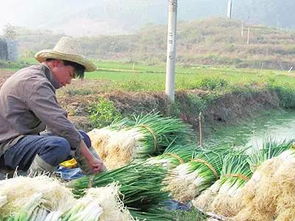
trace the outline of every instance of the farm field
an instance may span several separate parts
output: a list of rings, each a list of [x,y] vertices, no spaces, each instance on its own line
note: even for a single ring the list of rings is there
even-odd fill
[[[288,71],[256,69],[242,69],[226,67],[198,66],[186,66],[176,65],[176,73],[175,90],[193,90],[195,89],[208,90],[212,92],[228,92],[236,90],[240,87],[260,88],[278,86],[283,87],[286,89],[293,89],[295,84],[295,71]],[[72,86],[70,85],[65,88],[65,90],[75,91],[76,90],[81,91],[85,90],[84,93],[89,93],[119,91],[165,91],[165,65],[153,65],[153,66],[135,63],[129,63],[109,61],[94,61],[98,68],[97,71],[85,74],[85,80],[95,80],[93,83],[87,82],[85,85],[81,84]],[[22,64],[32,64],[37,63],[32,59],[26,59],[21,61]],[[95,81],[100,81],[99,87],[95,87]],[[14,67],[12,67],[7,70],[14,71],[18,69]]]
[[[186,66],[176,65],[176,90],[186,90],[201,89],[215,91],[228,90],[237,88],[240,86],[258,87],[273,86],[283,86],[286,88],[292,88],[295,83],[295,71],[286,71],[262,69],[242,69],[227,67],[199,66]],[[119,90],[124,91],[165,91],[165,65],[149,65],[134,63],[127,63],[115,61],[94,61],[98,68],[98,70],[90,73],[85,73],[85,80],[100,80],[107,84],[107,87],[100,88],[106,92]],[[20,61],[23,66],[36,63],[33,58],[31,59],[25,59]],[[17,68],[13,66],[5,70],[8,70],[12,72],[17,71]],[[80,87],[84,87],[82,83]],[[70,84],[67,88],[71,88]]]
[[[176,90],[206,89],[211,90],[217,90],[233,88],[240,86],[254,86],[279,85],[283,85],[291,88],[295,84],[294,73],[289,73],[285,71],[272,70],[240,69],[224,67],[196,66],[189,67],[177,66],[176,69]],[[86,74],[86,79],[106,80],[113,82],[115,87],[110,89],[133,91],[158,91],[165,90],[165,66],[148,66],[138,65],[114,62],[97,62],[97,67],[102,70]]]

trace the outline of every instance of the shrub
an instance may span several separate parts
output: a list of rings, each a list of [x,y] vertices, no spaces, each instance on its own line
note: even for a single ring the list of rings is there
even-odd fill
[[[215,78],[204,78],[206,79],[202,79],[200,83],[200,87],[203,89],[207,90],[211,90],[222,89],[226,88],[229,84],[226,80],[217,78],[213,79]]]
[[[113,121],[116,121],[122,118],[121,114],[118,111],[115,107],[112,101],[108,100],[105,98],[100,98],[99,97],[98,102],[91,104],[88,110],[89,114],[89,118],[91,123],[93,127],[100,128],[110,125]]]
[[[139,91],[144,89],[145,88],[143,83],[137,80],[129,80],[125,82],[118,83],[118,88],[121,88],[126,91]]]
[[[66,90],[66,92],[69,96],[82,95],[88,95],[93,93],[93,91],[88,89],[85,89],[81,88],[83,89],[70,89]]]
[[[278,86],[270,86],[272,90],[274,90],[277,94],[280,100],[280,105],[285,108],[295,108],[295,89],[290,88],[286,88]]]

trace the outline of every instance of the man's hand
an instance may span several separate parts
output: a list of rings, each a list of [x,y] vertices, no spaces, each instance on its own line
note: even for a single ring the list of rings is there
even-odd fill
[[[101,160],[94,157],[93,156],[93,160],[92,158],[91,160],[87,162],[89,167],[92,171],[92,173],[97,173],[102,172],[106,170],[106,167],[105,166]]]
[[[88,149],[88,148],[84,142],[85,141],[81,140],[80,146],[80,150],[76,150],[76,159],[80,168],[81,168],[84,173],[88,174],[92,174],[101,172],[106,170],[106,168],[103,163],[102,161],[96,153],[92,153],[92,151]]]

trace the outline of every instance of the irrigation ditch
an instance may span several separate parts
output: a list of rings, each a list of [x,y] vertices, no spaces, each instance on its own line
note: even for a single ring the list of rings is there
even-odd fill
[[[79,127],[87,131],[92,130],[95,126],[89,121],[89,113],[87,109],[91,104],[97,102],[99,96],[113,103],[115,109],[122,117],[157,112],[164,116],[172,116],[180,118],[185,122],[192,126],[195,132],[197,142],[199,142],[200,132],[200,120],[202,121],[202,131],[203,141],[208,144],[227,142],[233,142],[232,139],[226,137],[240,137],[236,143],[241,144],[246,143],[245,139],[253,132],[255,124],[260,124],[263,131],[268,129],[262,126],[264,122],[268,122],[270,128],[273,122],[279,130],[278,124],[287,124],[289,118],[292,122],[294,108],[291,101],[287,109],[283,101],[287,99],[285,96],[292,97],[292,94],[283,94],[271,89],[262,89],[264,90],[244,91],[233,92],[217,96],[213,96],[208,92],[200,90],[180,91],[176,92],[176,101],[174,105],[170,106],[170,113],[169,110],[169,103],[163,93],[159,92],[116,92],[92,95],[81,95],[77,94],[69,96],[60,96],[60,100],[63,107],[69,111],[71,120]],[[245,136],[237,136],[237,132],[241,128],[243,128]],[[200,112],[203,115],[200,119]]]

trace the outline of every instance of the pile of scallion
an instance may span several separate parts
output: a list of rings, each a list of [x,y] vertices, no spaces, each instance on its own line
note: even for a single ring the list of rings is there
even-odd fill
[[[252,149],[252,153],[249,154],[249,158],[248,159],[252,172],[254,172],[260,164],[267,160],[277,156],[279,155],[286,150],[288,150],[291,146],[292,148],[293,140],[289,141],[284,141],[280,142],[268,141],[263,144],[262,148],[258,149]]]
[[[233,152],[225,156],[221,172],[220,183],[220,188],[217,194],[209,207],[209,210],[219,214],[227,215],[231,215],[235,213],[240,207],[239,202],[234,199],[240,192],[242,188],[248,181],[251,178],[252,172],[249,165],[247,161],[248,157],[249,156],[242,152],[237,153]]]
[[[71,205],[75,199],[73,195],[69,189],[65,187],[65,185],[57,181],[46,176],[38,176],[33,178],[27,177],[23,177],[19,176],[11,179],[3,180],[0,183],[0,198],[5,199],[5,200],[0,207],[1,220],[34,220],[38,217],[40,217],[36,220],[44,220],[43,218],[51,211],[58,210],[67,210]]]
[[[169,199],[168,193],[162,190],[164,186],[162,182],[166,174],[166,170],[161,167],[143,164],[130,164],[121,168],[113,170],[90,176],[86,176],[72,181],[68,185],[72,190],[76,197],[82,197],[87,189],[87,188],[92,187],[102,187],[114,182],[116,182],[120,185],[121,199],[125,206],[127,206],[129,210],[143,211],[141,212],[147,211],[152,208],[164,201]]]
[[[144,137],[141,141],[142,143],[142,147],[139,151],[138,149],[136,154],[138,158],[145,158],[151,155],[158,155],[164,152],[167,147],[172,144],[186,144],[191,141],[192,135],[193,133],[192,128],[177,118],[169,117],[163,117],[158,114],[148,114],[144,115],[134,116],[128,121],[127,119],[124,124],[129,127],[136,127],[143,135],[144,133]]]
[[[1,196],[0,215],[0,220],[7,221],[81,221],[85,220],[94,221],[106,221],[110,220],[115,221],[132,221],[134,220],[129,211],[122,202],[120,198],[119,186],[115,183],[112,183],[104,187],[96,188],[90,188],[86,190],[86,195],[78,199],[75,199],[73,193],[61,183],[59,181],[43,176],[33,178],[27,177],[18,177],[3,181],[1,181],[0,185],[2,188],[0,192]],[[21,188],[19,188],[23,184],[25,185]]]
[[[172,169],[179,165],[187,162],[191,160],[194,152],[196,151],[196,146],[191,144],[192,145],[173,145],[167,148],[164,152],[164,153],[158,156],[152,157],[147,159],[146,163],[154,165],[160,165],[165,168],[168,169]]]
[[[170,171],[164,182],[167,186],[164,189],[172,193],[173,198],[181,202],[186,202],[198,196],[201,192],[207,188],[218,179],[219,179],[223,156],[228,152],[228,148],[221,147],[213,149],[198,151],[192,160],[186,163],[180,165]]]
[[[185,145],[191,142],[193,133],[192,128],[179,119],[170,117],[163,117],[158,114],[145,114],[147,115],[134,116],[130,119],[124,119],[105,128],[92,130],[87,134],[91,137],[92,144],[95,149],[104,162],[108,169],[115,169],[128,164],[134,159],[145,159],[152,156],[156,156],[162,154],[169,145]]]
[[[115,221],[130,221],[134,220],[130,213],[124,205],[119,198],[120,193],[119,190],[119,186],[115,183],[110,184],[105,187],[95,188],[90,188],[86,191],[86,195],[78,199],[69,210],[65,212],[60,216],[61,220],[70,221],[74,221],[78,220],[82,221],[86,219],[90,221],[106,221],[110,220]]]
[[[295,170],[295,165],[294,148],[291,144],[293,142],[284,142],[277,145],[277,146],[273,143],[265,145],[265,150],[264,155],[266,160],[260,163],[249,181],[242,188],[239,194],[235,198],[236,202],[239,202],[238,210],[230,211],[233,214],[226,213],[220,215],[226,215],[233,220],[294,220],[295,208],[294,204],[295,194],[294,190],[295,188],[294,178]],[[285,151],[286,148],[291,147]]]

